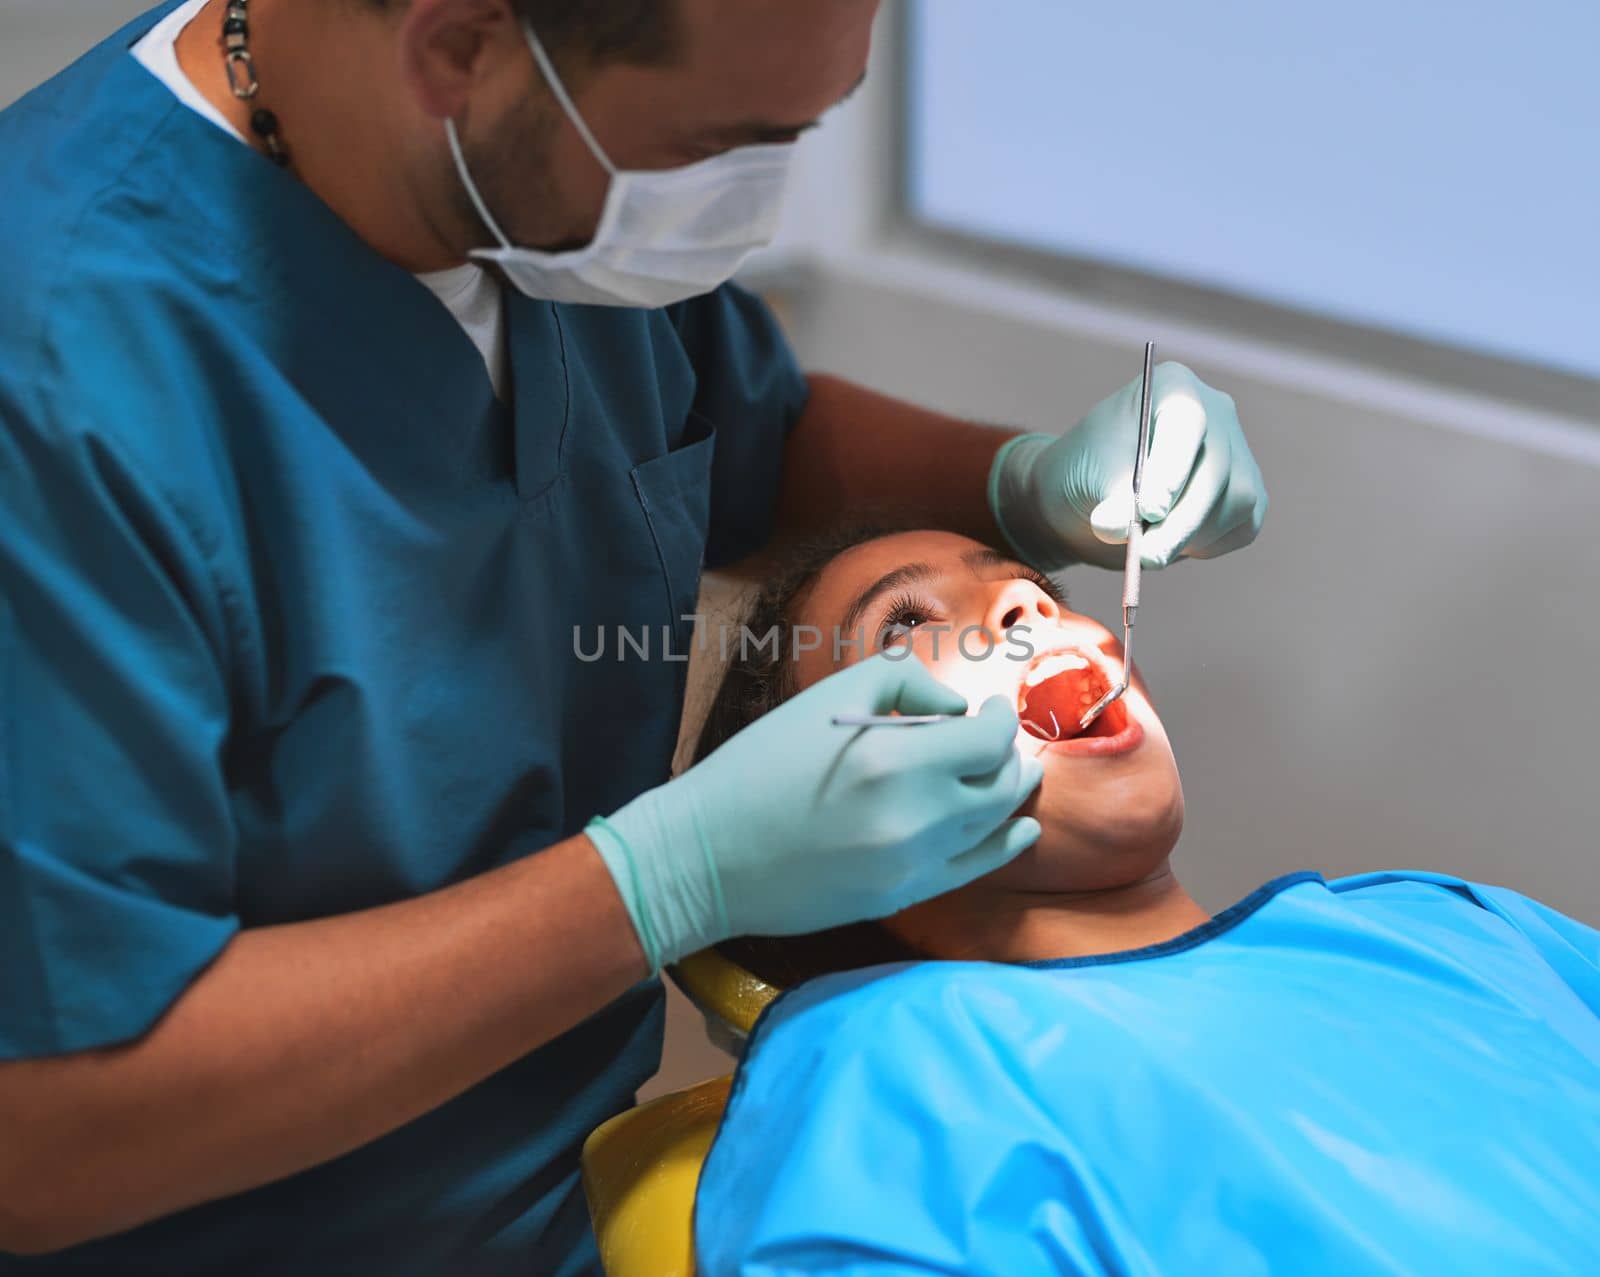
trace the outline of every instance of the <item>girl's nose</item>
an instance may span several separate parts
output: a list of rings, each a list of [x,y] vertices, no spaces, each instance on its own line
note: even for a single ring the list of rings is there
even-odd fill
[[[998,638],[1003,638],[1006,632],[1019,626],[1036,627],[1047,622],[1058,622],[1061,616],[1060,606],[1032,582],[1016,579],[993,583],[983,626]]]

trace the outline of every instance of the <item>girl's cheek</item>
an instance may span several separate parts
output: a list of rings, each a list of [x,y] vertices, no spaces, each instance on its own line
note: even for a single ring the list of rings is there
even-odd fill
[[[964,696],[968,702],[968,714],[976,714],[984,702],[994,695],[1015,696],[1019,675],[1019,667],[1005,660],[998,651],[981,658],[963,656],[949,636],[944,636],[936,657],[932,651],[932,643],[924,642],[912,649],[941,683]]]

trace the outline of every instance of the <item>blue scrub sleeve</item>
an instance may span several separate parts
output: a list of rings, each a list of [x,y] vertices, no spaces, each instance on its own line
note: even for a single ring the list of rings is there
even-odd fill
[[[761,549],[773,532],[781,479],[784,445],[809,396],[808,384],[780,327],[764,302],[746,289],[730,283],[707,295],[670,308],[669,314],[696,375],[697,386],[691,410],[715,426],[717,437],[712,469],[707,566],[717,568]]]
[[[232,912],[235,838],[221,762],[228,721],[228,697],[214,646],[220,624],[209,574],[183,522],[106,440],[58,428],[0,396],[0,1060],[65,1053],[134,1039],[151,1026],[238,928]]]
[[[784,996],[758,1024],[701,1178],[696,1207],[696,1255],[702,1277],[770,1277],[817,1274],[881,1277],[978,1272],[1018,1277],[1052,1277],[1076,1270],[1050,1239],[1077,1229],[1061,1219],[1082,1194],[1059,1151],[1052,1147],[1015,1071],[996,1058],[994,1048],[938,985],[914,975],[865,994],[828,995],[831,977]]]

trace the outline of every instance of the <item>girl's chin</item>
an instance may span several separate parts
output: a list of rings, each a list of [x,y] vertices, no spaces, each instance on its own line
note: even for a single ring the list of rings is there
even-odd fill
[[[1047,845],[1047,836],[1001,869],[994,871],[985,881],[1000,889],[1034,893],[1074,893],[1110,890],[1143,880],[1157,869],[1171,851],[1151,846],[1114,852],[1090,853],[1079,850],[1068,852]]]
[[[1017,890],[1063,892],[1105,890],[1139,880],[1158,867],[1176,846],[1183,822],[1182,799],[1147,807],[1148,817],[1133,828],[1125,821],[1108,821],[1103,828],[1075,828],[1072,821],[1052,818],[1050,795],[1037,792],[1015,814],[1035,816],[1044,828],[1039,841],[986,879],[998,887]]]

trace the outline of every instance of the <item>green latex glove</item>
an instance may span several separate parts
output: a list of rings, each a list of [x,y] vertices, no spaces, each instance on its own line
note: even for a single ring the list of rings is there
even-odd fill
[[[1121,568],[1132,510],[1132,471],[1138,439],[1141,379],[1137,379],[1099,404],[1066,435],[1029,434],[1007,442],[996,457],[989,476],[989,505],[996,521],[1018,555],[1044,571],[1057,571],[1077,563]],[[1150,525],[1141,543],[1143,567],[1160,568],[1180,557],[1213,558],[1250,543],[1261,529],[1268,505],[1262,475],[1247,445],[1233,399],[1207,386],[1185,366],[1169,361],[1154,368],[1151,440],[1142,482],[1140,514]]]
[[[1000,697],[991,698],[976,716],[951,717],[950,722],[902,728],[841,728],[831,724],[835,714],[964,714],[966,699],[940,684],[915,657],[878,655],[822,680],[740,732],[695,767],[586,828],[612,875],[653,969],[736,934],[799,934],[881,916],[951,890],[1008,862],[1039,838],[1040,826],[1030,817],[1010,818],[1042,779],[1042,765],[1016,751],[1016,711]]]

